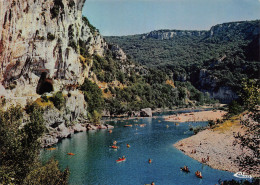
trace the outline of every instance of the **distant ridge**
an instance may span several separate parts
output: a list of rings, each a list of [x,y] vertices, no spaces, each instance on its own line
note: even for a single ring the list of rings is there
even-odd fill
[[[254,20],[256,21],[244,21],[230,22],[216,25],[211,27],[210,30],[182,30],[172,29],[174,30],[169,29],[165,29],[155,30],[145,34],[141,34],[141,38],[143,39],[152,38],[164,40],[167,39],[171,39],[177,36],[200,36],[211,37],[216,36],[221,33],[222,34],[224,34],[224,32],[229,32],[230,29],[237,29],[237,32],[253,33],[253,35],[257,35],[259,32],[260,27],[259,20]],[[249,30],[245,30],[243,29],[248,29]],[[256,24],[254,23],[258,23],[258,25]]]

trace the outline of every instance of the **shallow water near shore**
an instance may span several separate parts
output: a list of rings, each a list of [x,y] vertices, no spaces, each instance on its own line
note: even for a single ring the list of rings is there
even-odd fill
[[[159,114],[156,118],[145,118],[129,120],[119,120],[116,122],[107,122],[116,127],[111,134],[107,130],[93,131],[74,134],[72,138],[63,140],[55,146],[57,150],[42,150],[41,155],[42,160],[45,161],[53,157],[58,160],[62,170],[68,166],[70,169],[70,184],[76,184],[127,185],[149,184],[154,181],[156,185],[191,185],[200,184],[202,185],[217,184],[219,179],[224,180],[239,179],[233,176],[233,173],[213,169],[200,163],[184,154],[173,146],[174,143],[193,134],[189,129],[191,125],[195,127],[199,125],[205,126],[208,122],[180,123],[178,126],[173,123],[164,121]],[[179,169],[185,165],[187,165],[192,173],[185,173]],[[198,179],[194,174],[196,170],[202,171],[203,179]],[[126,156],[126,162],[116,163],[116,158],[124,156]],[[109,148],[115,140],[120,148],[116,150]],[[127,124],[132,124],[134,127],[123,127]],[[148,158],[152,158],[152,164],[148,163]],[[139,124],[146,124],[146,127],[140,127]],[[74,156],[67,155],[67,153],[74,153]],[[130,144],[130,148],[126,148],[126,144]],[[170,126],[167,129],[166,125]]]

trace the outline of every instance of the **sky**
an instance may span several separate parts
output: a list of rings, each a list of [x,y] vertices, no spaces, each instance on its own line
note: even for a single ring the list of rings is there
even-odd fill
[[[83,15],[87,17],[92,24],[105,36],[117,36],[138,34],[145,33],[155,30],[162,29],[194,30],[209,30],[211,26],[227,22],[250,20],[260,19],[260,0],[86,0],[83,10]]]

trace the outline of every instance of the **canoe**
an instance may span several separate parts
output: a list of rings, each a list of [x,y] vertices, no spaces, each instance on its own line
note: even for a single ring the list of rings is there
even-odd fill
[[[132,125],[124,125],[124,127],[132,127]]]
[[[118,149],[120,147],[113,145],[111,146],[110,147],[114,149]]]
[[[56,148],[48,148],[46,149],[51,151],[53,150],[56,150]]]
[[[200,175],[195,173],[195,174],[197,177],[202,179],[202,175],[201,177]]]
[[[123,158],[116,160],[116,162],[122,162],[126,160],[126,158]]]
[[[76,155],[73,153],[66,153],[69,155]]]
[[[189,170],[185,170],[185,169],[181,167],[180,169],[185,172],[189,173],[191,171]]]

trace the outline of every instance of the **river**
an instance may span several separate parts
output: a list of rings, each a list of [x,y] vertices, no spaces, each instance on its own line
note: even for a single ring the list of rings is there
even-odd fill
[[[191,125],[195,127],[199,125],[205,126],[208,122],[180,123],[178,126],[173,123],[164,121],[160,115],[152,118],[145,118],[130,120],[109,121],[108,123],[115,126],[111,134],[106,130],[92,131],[74,134],[71,138],[63,140],[55,146],[56,150],[49,151],[45,149],[41,151],[41,157],[43,162],[53,157],[58,160],[62,170],[68,166],[71,173],[69,183],[75,185],[87,184],[116,185],[138,185],[149,184],[154,181],[156,185],[204,185],[217,184],[219,179],[224,180],[239,179],[234,177],[232,173],[213,169],[200,163],[184,154],[173,146],[174,143],[193,134],[189,129]],[[185,173],[179,169],[185,165],[187,165],[192,173]],[[194,174],[196,170],[202,171],[203,179],[199,179]],[[120,163],[116,163],[116,158],[124,156],[126,156],[126,161]],[[109,148],[115,140],[120,148],[116,150]],[[133,124],[133,127],[123,127],[127,124]],[[71,152],[75,154],[74,157],[66,154]],[[148,163],[148,158],[152,158],[152,164]],[[146,127],[140,127],[139,124],[146,124]],[[130,144],[130,148],[126,148],[126,144]]]

